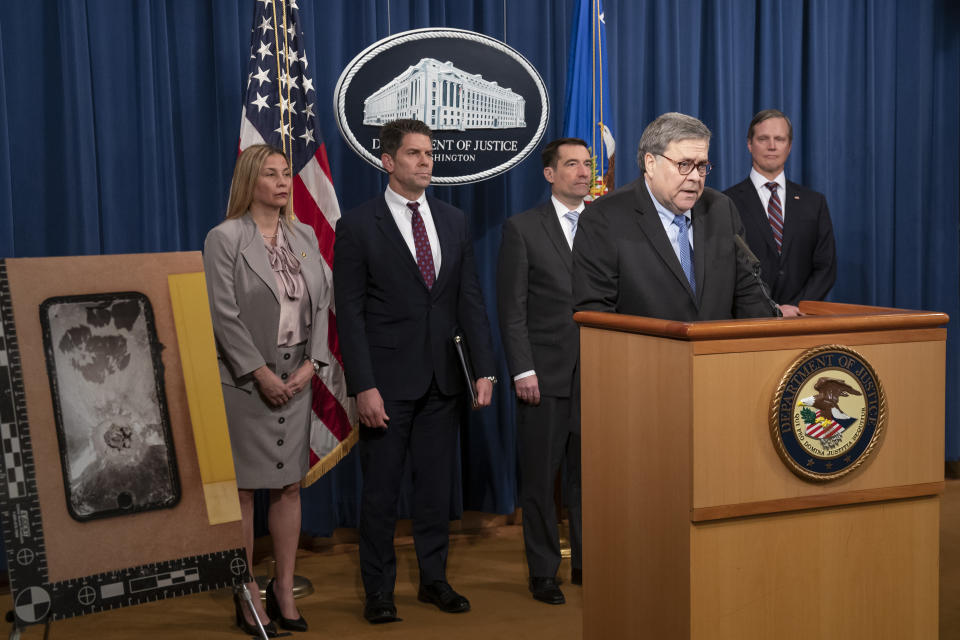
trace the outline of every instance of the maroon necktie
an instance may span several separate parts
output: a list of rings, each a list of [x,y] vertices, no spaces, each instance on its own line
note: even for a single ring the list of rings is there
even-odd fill
[[[778,252],[779,253],[782,247],[783,225],[782,206],[777,191],[779,185],[775,182],[767,182],[765,185],[771,192],[767,210],[769,221],[772,229]]]
[[[428,288],[431,289],[435,281],[435,273],[434,264],[430,242],[425,227],[423,220],[419,211],[419,202],[408,202],[407,207],[412,211],[412,226],[417,262],[420,272]]]

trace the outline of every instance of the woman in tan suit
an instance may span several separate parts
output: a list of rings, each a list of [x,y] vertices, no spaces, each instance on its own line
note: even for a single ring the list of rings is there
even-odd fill
[[[328,360],[327,334],[330,290],[314,230],[293,216],[291,168],[281,150],[265,145],[253,145],[242,152],[235,166],[226,219],[207,234],[203,255],[224,398],[239,491],[248,565],[252,572],[254,489],[270,489],[269,528],[274,546],[276,577],[267,587],[266,612],[257,597],[253,605],[270,636],[278,632],[272,618],[284,629],[305,631],[308,625],[296,608],[292,592],[296,549],[300,533],[301,513],[299,483],[309,469],[309,432],[312,398],[311,378]],[[254,619],[237,601],[237,623],[245,633],[257,633]],[[247,583],[251,593],[258,593],[256,582]]]

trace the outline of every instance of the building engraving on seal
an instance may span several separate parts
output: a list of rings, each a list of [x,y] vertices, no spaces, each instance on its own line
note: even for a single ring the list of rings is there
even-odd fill
[[[421,120],[434,130],[504,129],[525,127],[525,98],[508,88],[499,86],[497,82],[484,80],[480,74],[471,74],[455,67],[450,61],[441,62],[433,58],[423,58],[365,99],[363,124],[377,126],[399,118],[409,118]]]

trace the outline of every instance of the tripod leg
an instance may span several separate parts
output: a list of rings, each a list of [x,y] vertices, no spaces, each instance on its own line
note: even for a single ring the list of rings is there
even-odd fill
[[[266,632],[253,605],[251,594],[245,584],[241,583],[236,589],[240,595],[244,603],[250,612],[256,624],[262,640],[269,640]]]

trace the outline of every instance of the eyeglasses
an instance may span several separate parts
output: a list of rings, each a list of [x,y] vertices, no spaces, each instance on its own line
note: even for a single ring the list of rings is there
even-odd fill
[[[695,167],[700,176],[703,177],[710,173],[712,169],[712,165],[708,160],[707,162],[695,163],[689,160],[679,161],[674,160],[662,154],[657,154],[675,164],[679,173],[682,175],[689,175]]]

